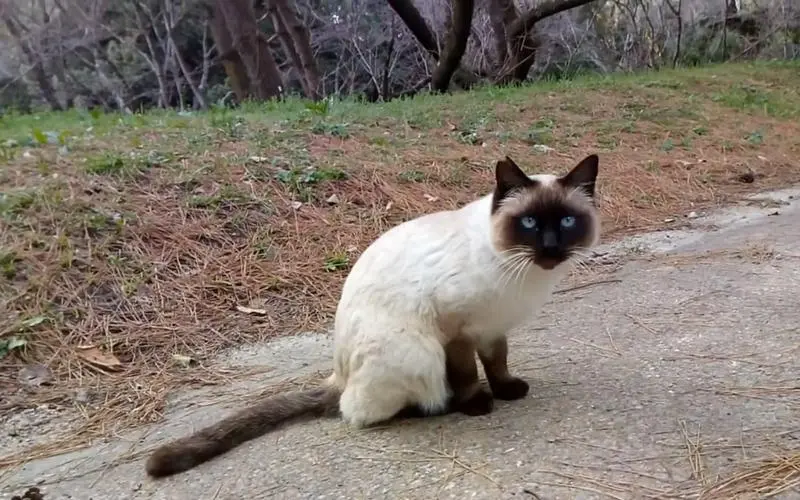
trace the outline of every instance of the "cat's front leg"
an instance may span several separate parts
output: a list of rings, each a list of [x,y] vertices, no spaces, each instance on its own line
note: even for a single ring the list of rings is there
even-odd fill
[[[457,411],[472,416],[484,415],[490,413],[493,408],[493,395],[481,386],[478,375],[477,363],[475,357],[476,349],[474,343],[464,338],[458,338],[451,341],[445,346],[447,378],[453,394],[451,404],[451,411]]]
[[[520,399],[526,396],[529,390],[529,384],[520,378],[512,376],[509,372],[507,363],[508,347],[507,338],[503,336],[498,339],[480,346],[479,345],[478,354],[485,372],[494,397],[503,400],[513,400]]]

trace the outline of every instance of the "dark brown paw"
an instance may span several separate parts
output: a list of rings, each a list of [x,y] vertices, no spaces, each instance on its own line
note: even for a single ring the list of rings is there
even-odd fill
[[[489,414],[493,409],[493,397],[491,393],[484,389],[479,389],[473,396],[457,405],[456,410],[464,414],[471,416],[477,416]]]
[[[492,386],[492,390],[494,398],[502,400],[515,400],[523,398],[526,396],[529,390],[529,384],[522,379],[514,377],[501,382],[495,382]]]

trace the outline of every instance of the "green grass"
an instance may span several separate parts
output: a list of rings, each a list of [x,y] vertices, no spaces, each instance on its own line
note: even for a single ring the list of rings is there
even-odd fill
[[[68,142],[74,137],[105,136],[142,129],[177,132],[199,138],[198,129],[210,129],[220,136],[233,139],[249,136],[253,129],[262,130],[266,125],[277,126],[272,136],[287,136],[298,126],[322,135],[344,138],[351,136],[353,128],[398,125],[424,130],[442,127],[448,122],[458,123],[467,143],[483,129],[501,128],[505,119],[497,116],[497,105],[514,107],[528,105],[533,96],[555,93],[575,97],[559,105],[578,113],[592,103],[581,103],[583,92],[611,89],[616,92],[660,96],[682,96],[686,103],[676,108],[654,107],[634,102],[625,105],[632,119],[675,119],[690,117],[694,112],[691,100],[710,101],[749,113],[784,118],[800,118],[799,62],[755,62],[744,64],[727,64],[693,68],[607,75],[584,75],[573,80],[541,81],[517,87],[498,88],[482,87],[444,97],[424,94],[409,99],[399,99],[386,103],[364,103],[353,100],[326,101],[322,104],[311,104],[301,99],[291,98],[279,103],[246,103],[237,109],[222,109],[180,116],[174,111],[153,110],[144,114],[93,114],[76,110],[61,113],[43,112],[30,115],[7,114],[0,118],[0,145],[12,140],[18,145],[36,145],[35,132],[55,134]],[[314,111],[317,107],[326,108],[324,112]],[[538,128],[532,122],[529,128]]]

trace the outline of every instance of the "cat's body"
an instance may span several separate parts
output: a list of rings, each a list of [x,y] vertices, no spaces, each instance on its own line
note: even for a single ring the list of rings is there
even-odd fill
[[[433,213],[394,227],[373,243],[358,259],[344,285],[335,320],[334,374],[331,381],[344,391],[341,403],[342,417],[353,425],[359,426],[389,418],[405,406],[419,405],[434,414],[444,410],[450,394],[446,383],[444,346],[457,337],[464,337],[477,346],[489,346],[538,310],[550,296],[554,286],[570,270],[567,262],[551,270],[531,267],[514,271],[492,247],[490,225],[491,193],[457,210]]]
[[[457,410],[473,416],[491,412],[494,399],[517,399],[526,396],[529,384],[508,373],[506,333],[537,313],[551,295],[555,286],[569,272],[571,259],[596,243],[600,230],[593,200],[598,157],[591,155],[564,177],[549,175],[526,176],[509,158],[497,163],[495,191],[459,209],[425,215],[388,230],[363,252],[347,277],[337,309],[334,328],[334,372],[320,388],[270,397],[204,430],[158,449],[147,462],[147,472],[156,477],[183,471],[255,437],[292,418],[338,409],[346,422],[358,428],[384,421],[409,410],[429,416]],[[479,386],[475,353],[485,369],[491,392]]]

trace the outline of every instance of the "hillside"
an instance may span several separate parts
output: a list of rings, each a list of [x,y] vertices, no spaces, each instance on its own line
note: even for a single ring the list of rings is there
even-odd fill
[[[493,162],[507,154],[531,172],[566,170],[581,156],[597,151],[601,159],[600,200],[607,240],[631,232],[676,227],[692,213],[739,200],[744,194],[800,182],[800,63],[753,63],[575,80],[369,104],[346,102],[309,105],[300,101],[213,111],[205,114],[155,112],[128,116],[76,112],[3,117],[0,123],[3,165],[0,201],[0,292],[4,321],[0,331],[0,406],[7,412],[24,403],[71,401],[78,386],[102,394],[106,404],[88,413],[79,440],[110,432],[106,421],[124,425],[159,420],[166,395],[177,385],[223,383],[230,374],[216,371],[212,356],[227,347],[327,326],[349,266],[374,237],[393,225],[425,212],[455,207],[484,193],[491,187]],[[53,382],[26,393],[18,392],[17,372],[31,363],[47,363]]]

